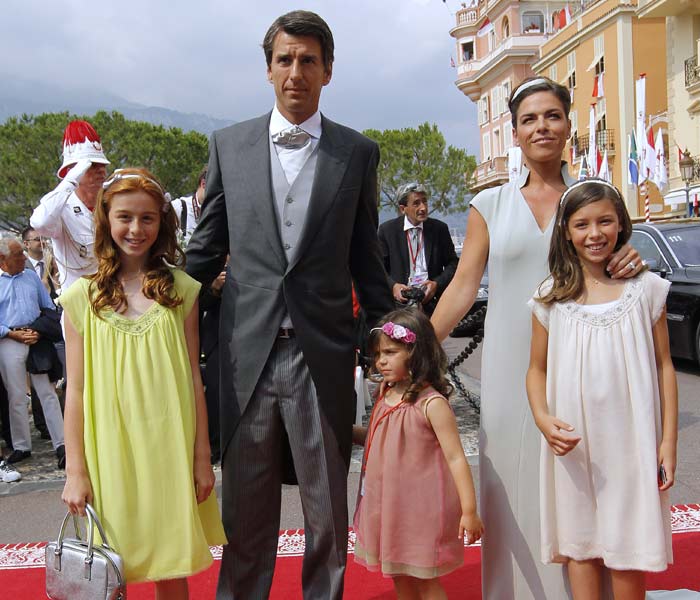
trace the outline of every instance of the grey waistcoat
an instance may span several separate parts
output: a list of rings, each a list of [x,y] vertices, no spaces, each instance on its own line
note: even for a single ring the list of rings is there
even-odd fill
[[[272,187],[277,214],[280,237],[288,265],[294,257],[305,223],[314,180],[319,145],[318,143],[290,187],[273,143],[269,143],[270,152],[272,183]],[[293,327],[289,315],[285,313],[281,327]]]

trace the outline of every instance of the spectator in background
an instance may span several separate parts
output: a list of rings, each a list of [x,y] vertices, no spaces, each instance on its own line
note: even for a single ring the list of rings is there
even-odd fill
[[[55,189],[44,196],[30,218],[31,227],[40,235],[51,238],[59,273],[59,284],[63,291],[81,276],[96,273],[96,264],[93,252],[94,234],[93,211],[95,207],[97,196],[105,180],[108,161],[103,152],[99,136],[90,123],[78,120],[70,122],[64,132],[63,149],[63,163],[57,174],[62,180]]]
[[[46,246],[40,235],[30,226],[24,229],[21,234],[24,248],[27,259],[25,264],[25,268],[30,268],[36,272],[49,293],[52,299],[56,298],[60,290],[57,285],[56,273],[54,273],[56,266],[50,247]]]
[[[409,288],[420,288],[424,291],[423,306],[427,313],[431,314],[441,294],[450,282],[456,270],[458,259],[448,227],[444,222],[429,217],[427,190],[421,183],[408,183],[398,189],[397,199],[401,215],[379,226],[378,234],[385,265],[394,298],[399,303],[406,303],[406,299],[402,293]]]
[[[176,199],[171,202],[179,221],[179,236],[182,247],[186,246],[200,218],[202,205],[204,198],[206,182],[206,178],[208,166],[206,164],[200,172],[198,178],[195,192],[189,196],[184,196]]]
[[[31,456],[31,442],[27,402],[27,360],[31,346],[39,342],[40,334],[29,326],[40,317],[42,309],[56,309],[35,271],[25,268],[25,258],[20,241],[12,238],[0,239],[0,268],[4,271],[0,277],[0,373],[8,393],[13,451],[7,458],[7,464],[17,463]],[[65,467],[63,420],[60,405],[54,388],[47,374],[30,374],[31,381],[39,396],[60,468]]]

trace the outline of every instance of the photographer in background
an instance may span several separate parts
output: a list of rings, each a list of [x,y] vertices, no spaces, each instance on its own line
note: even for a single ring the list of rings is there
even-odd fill
[[[400,216],[384,223],[379,227],[378,234],[385,266],[396,302],[405,306],[409,301],[421,302],[425,311],[431,315],[440,295],[450,282],[455,272],[458,260],[448,226],[440,220],[429,218],[427,191],[423,185],[415,182],[402,185],[397,192],[397,202],[401,212]]]

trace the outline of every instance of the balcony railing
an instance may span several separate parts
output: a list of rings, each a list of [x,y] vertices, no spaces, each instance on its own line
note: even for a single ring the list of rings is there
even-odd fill
[[[506,183],[508,180],[508,168],[507,157],[499,156],[479,164],[474,171],[471,186],[472,191],[478,191],[485,188]]]
[[[580,14],[584,12],[594,5],[602,1],[603,0],[581,0],[573,2],[570,9],[572,17],[578,16]]]
[[[596,131],[596,146],[602,151],[606,150],[610,153],[615,152],[615,147],[614,130],[610,129],[606,129],[604,130]],[[588,152],[589,142],[590,137],[588,133],[574,136],[574,143],[576,150],[576,154],[579,156]]]
[[[700,82],[700,69],[698,66],[698,55],[695,55],[685,60],[685,86],[689,87],[699,82]]]

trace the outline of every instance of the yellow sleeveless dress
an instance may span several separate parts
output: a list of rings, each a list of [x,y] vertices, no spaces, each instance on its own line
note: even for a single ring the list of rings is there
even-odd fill
[[[100,318],[91,310],[88,297],[89,280],[80,279],[61,295],[60,302],[84,341],[84,442],[86,462],[94,494],[94,504],[110,542],[124,559],[128,583],[184,577],[205,569],[213,562],[208,546],[226,543],[214,492],[203,504],[197,504],[193,478],[195,423],[194,390],[184,331],[184,322],[198,295],[200,284],[180,270],[174,270],[175,290],[184,302],[171,310],[155,303],[137,319],[130,320],[112,311],[104,311]]]

